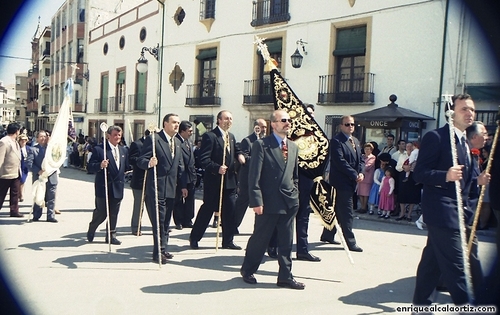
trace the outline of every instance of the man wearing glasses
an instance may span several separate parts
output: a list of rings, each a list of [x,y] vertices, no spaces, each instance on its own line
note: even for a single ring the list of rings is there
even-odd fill
[[[272,134],[262,139],[255,141],[252,147],[252,157],[250,161],[249,180],[249,204],[255,213],[254,231],[247,244],[245,258],[240,271],[244,282],[251,284],[258,283],[253,273],[257,272],[274,230],[277,229],[278,245],[278,258],[279,268],[277,286],[301,290],[305,288],[304,284],[296,281],[291,272],[292,263],[291,254],[293,239],[293,222],[299,207],[298,176],[298,146],[286,138],[291,127],[289,114],[283,110],[275,110],[271,118]]]
[[[330,172],[329,181],[336,191],[335,203],[334,210],[343,233],[346,242],[350,251],[360,252],[364,251],[357,244],[352,230],[353,216],[353,196],[357,183],[363,180],[364,162],[361,157],[361,148],[358,139],[352,136],[355,128],[354,118],[351,116],[345,116],[341,118],[340,133],[333,137],[330,143]],[[332,231],[324,228],[320,241],[332,244],[341,244],[333,239],[337,229],[334,227]]]

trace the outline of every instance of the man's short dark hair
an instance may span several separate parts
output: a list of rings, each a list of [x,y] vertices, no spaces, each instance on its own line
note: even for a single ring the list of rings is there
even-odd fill
[[[179,128],[179,132],[188,130],[188,129],[192,127],[192,126],[191,122],[184,120],[182,121],[181,122]]]
[[[19,123],[13,122],[15,123],[10,123],[7,127],[7,134],[9,135],[14,134],[21,129],[21,125]]]
[[[470,95],[466,93],[462,94],[457,94],[452,96],[451,99],[451,103],[448,102],[444,107],[445,114],[448,109],[454,110],[456,100],[472,100],[472,99],[471,95]]]
[[[388,138],[392,138],[394,141],[395,137],[395,136],[391,134],[389,134],[385,137]]]
[[[113,126],[109,126],[107,131],[108,132],[106,133],[111,135],[112,131],[115,131],[122,132],[122,128],[120,126],[114,125]]]
[[[400,142],[404,142],[406,145],[406,141],[402,139],[400,139],[400,141],[399,139],[397,143],[398,145],[402,143]]]
[[[170,117],[174,116],[175,117],[177,116],[178,118],[178,115],[173,113],[168,113],[170,114],[165,115],[162,123],[162,127],[164,126],[165,122],[168,122],[170,118]]]

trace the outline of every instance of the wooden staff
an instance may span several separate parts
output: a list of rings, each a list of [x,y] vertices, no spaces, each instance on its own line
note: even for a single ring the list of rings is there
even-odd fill
[[[159,210],[158,203],[159,205],[158,198],[158,192],[157,171],[157,167],[156,164],[153,168],[153,172],[155,197],[155,205],[156,219],[157,241],[158,261],[159,267],[160,269],[162,264],[161,259],[161,247],[160,240],[161,242],[160,233]],[[156,128],[152,125],[150,125],[149,129],[151,134],[152,140],[152,157],[156,158],[155,140],[155,136]]]
[[[468,244],[469,255],[471,250],[479,219],[480,212],[483,201],[484,196],[487,186],[488,185],[482,185],[481,190],[477,206],[470,236]],[[488,163],[484,174],[489,174],[491,169],[494,157],[494,154],[498,140],[499,133],[500,127],[500,105],[499,107],[499,111],[497,115],[497,126],[494,137],[490,153],[488,159]]]
[[[222,174],[221,179],[220,192],[219,207],[218,211],[219,215],[219,220],[217,221],[216,242],[216,251],[218,251],[219,239],[220,226],[222,219],[222,210],[223,194],[224,180],[225,174]],[[229,129],[228,129],[224,138],[223,158],[222,165],[223,166],[225,165],[226,159],[226,150],[228,149],[229,145]]]
[[[142,217],[144,205],[145,194],[145,190],[147,175],[147,170],[144,174],[143,184],[142,189],[141,198],[140,213],[138,225],[137,236],[140,236],[140,232],[141,228]]]
[[[464,220],[464,213],[462,196],[460,184],[460,180],[456,180],[455,184],[458,212],[458,217],[460,237],[461,241],[462,253],[466,286],[467,292],[471,303],[474,299],[471,274],[470,268],[469,257],[466,246],[467,242],[466,237],[466,228]],[[452,153],[453,167],[458,166],[458,158],[456,145],[455,140],[454,112],[451,108],[451,100],[449,100],[448,105],[449,109],[445,112],[448,118],[450,137],[450,141]]]
[[[105,203],[107,218],[106,222],[107,230],[107,236],[108,242],[109,252],[111,252],[111,238],[110,221],[109,216],[110,218],[109,207],[108,185],[107,178],[107,166],[104,170],[103,168],[104,175],[105,193]],[[106,135],[108,130],[108,126],[105,122],[101,122],[100,127],[101,131],[104,132],[103,143],[103,152],[104,160],[106,160],[106,153],[107,149],[106,140]]]

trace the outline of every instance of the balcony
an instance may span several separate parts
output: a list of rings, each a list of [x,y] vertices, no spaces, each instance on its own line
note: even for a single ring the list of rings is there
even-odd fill
[[[94,100],[94,113],[107,113],[108,101],[108,99],[106,98],[98,98]]]
[[[131,112],[146,112],[146,105],[147,95],[144,93],[140,93],[138,94],[134,94],[128,95],[128,111]]]
[[[252,19],[251,26],[255,27],[264,25],[268,24],[272,24],[282,22],[286,22],[290,20],[289,7],[289,0],[254,0],[253,3]]]
[[[120,98],[114,97],[109,97],[108,104],[110,105],[108,108],[108,113],[124,113],[125,111],[125,97]]]
[[[244,83],[244,87],[243,104],[273,104],[274,100],[273,91],[271,83],[269,80],[245,80]]]
[[[38,112],[38,102],[35,100],[33,100],[27,103],[26,112]]]
[[[199,84],[187,85],[187,89],[186,106],[221,106],[221,99],[219,96],[220,83],[213,82],[203,86]]]
[[[345,104],[360,103],[365,105],[374,103],[374,74],[370,73],[362,73],[351,78],[344,76],[340,77],[336,75],[325,75],[319,77],[319,82],[318,103],[325,105],[332,104]]]
[[[44,76],[42,79],[42,81],[41,79],[39,83],[40,85],[40,89],[43,90],[49,90],[50,86],[50,81],[48,76]]]

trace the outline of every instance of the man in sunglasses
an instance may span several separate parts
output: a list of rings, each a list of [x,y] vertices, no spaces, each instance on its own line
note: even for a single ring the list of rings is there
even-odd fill
[[[241,271],[243,281],[253,285],[257,283],[253,273],[257,272],[274,230],[277,229],[278,245],[278,258],[279,268],[277,286],[301,290],[305,288],[304,284],[296,281],[291,272],[292,263],[291,256],[293,237],[293,221],[297,213],[299,206],[298,177],[298,146],[293,142],[287,139],[288,133],[291,127],[289,114],[283,110],[275,110],[271,118],[272,134],[262,139],[255,141],[252,147],[252,157],[250,161],[249,178],[249,204],[255,213],[254,231],[247,244],[245,256]]]
[[[344,116],[341,120],[340,131],[330,142],[330,172],[329,181],[336,191],[335,203],[334,210],[343,233],[346,242],[350,251],[360,252],[364,251],[357,244],[352,230],[353,216],[353,196],[357,183],[363,180],[364,162],[361,157],[361,148],[358,139],[352,136],[355,129],[354,117],[350,116]],[[320,241],[332,244],[341,244],[333,239],[336,233],[335,226],[332,231],[324,228]]]

